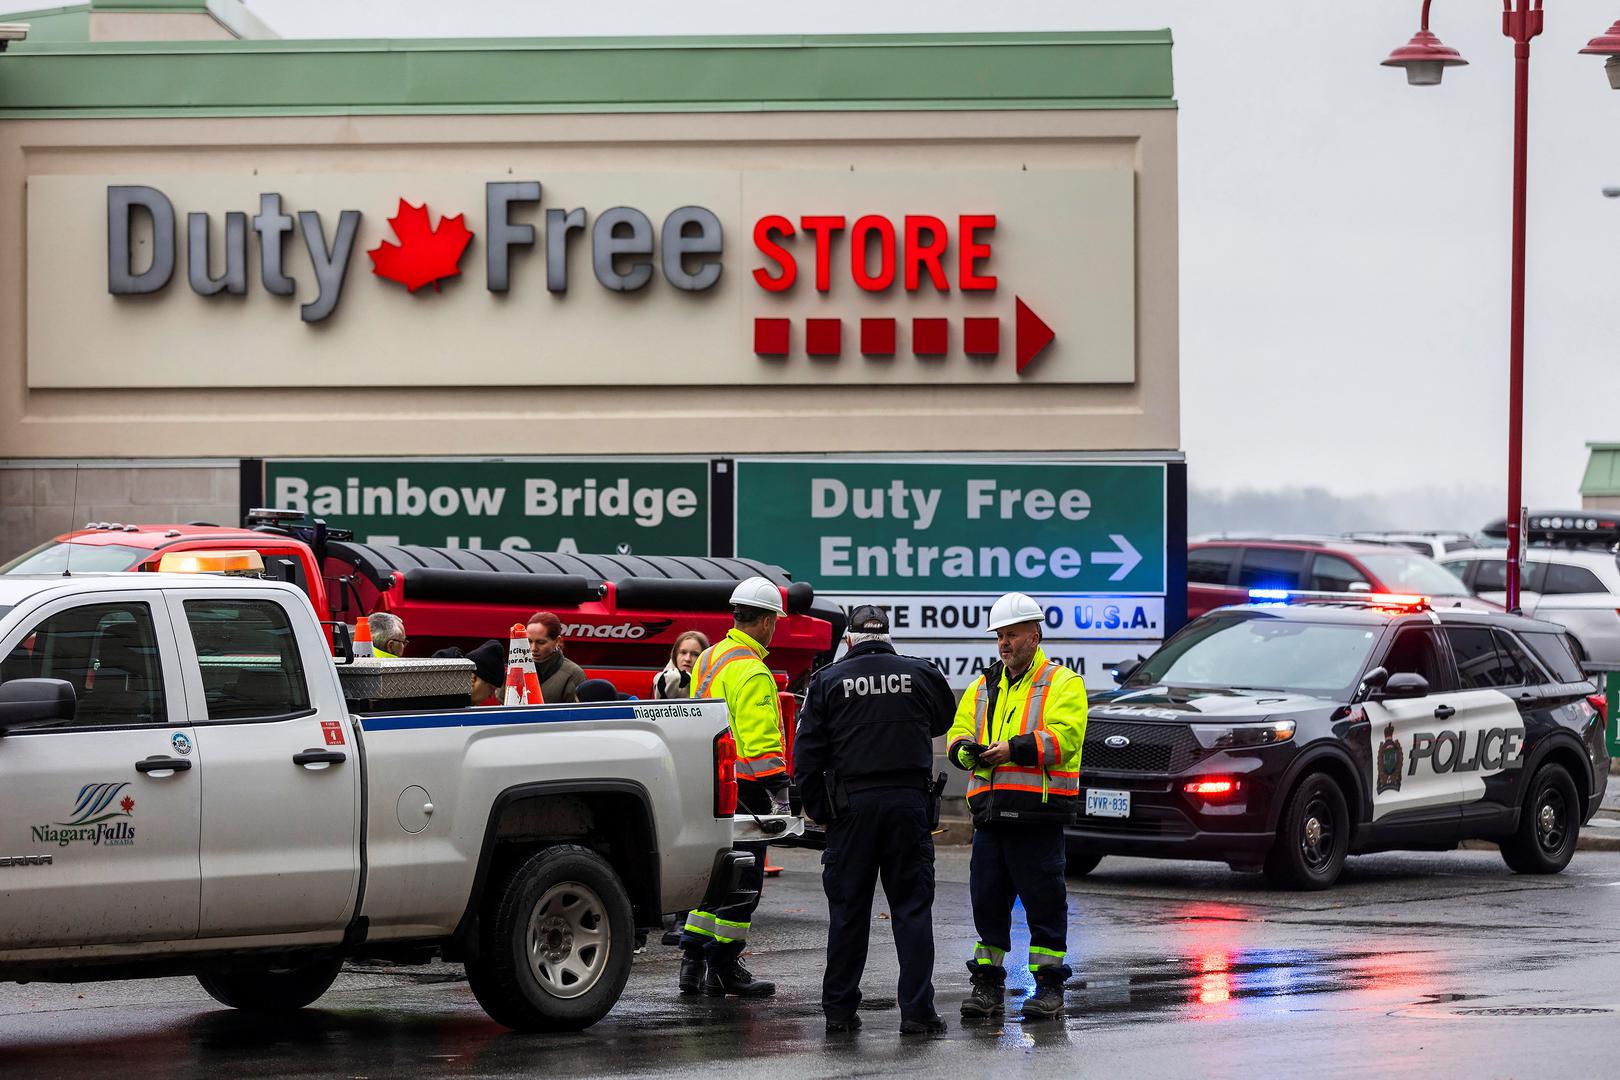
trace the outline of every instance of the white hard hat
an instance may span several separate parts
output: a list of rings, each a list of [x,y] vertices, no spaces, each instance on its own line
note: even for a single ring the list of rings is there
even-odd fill
[[[733,591],[730,597],[730,605],[768,610],[779,615],[786,615],[782,600],[782,594],[779,587],[763,577],[753,576],[740,582]]]
[[[993,632],[1005,627],[1031,621],[1044,621],[1044,612],[1041,606],[1029,596],[1021,593],[1008,593],[996,600],[990,611],[988,630]]]

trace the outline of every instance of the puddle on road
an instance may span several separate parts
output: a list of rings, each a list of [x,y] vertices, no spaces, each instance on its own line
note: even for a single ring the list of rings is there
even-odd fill
[[[1122,1022],[1152,1019],[1168,1010],[1186,1010],[1194,1019],[1214,1019],[1257,1011],[1290,1012],[1316,1008],[1306,1000],[1317,995],[1360,992],[1405,1003],[1422,999],[1432,992],[1433,969],[1420,954],[1373,951],[1337,952],[1297,949],[1212,949],[1197,955],[1156,959],[1133,957],[1092,960],[1067,983],[1070,1018]]]

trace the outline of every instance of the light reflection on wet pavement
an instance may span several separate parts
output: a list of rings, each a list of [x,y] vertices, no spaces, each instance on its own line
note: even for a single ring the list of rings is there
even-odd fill
[[[1352,861],[1343,887],[1326,894],[1284,894],[1215,866],[1108,859],[1092,876],[1071,882],[1071,965],[1066,1014],[1059,1022],[1024,1024],[1015,1013],[1030,985],[1026,972],[1010,972],[1007,1019],[962,1023],[954,1013],[968,986],[963,960],[973,940],[963,851],[941,848],[936,916],[936,988],[951,1030],[944,1038],[900,1040],[894,996],[895,960],[887,921],[875,920],[860,1034],[827,1036],[818,1004],[824,945],[824,909],[814,855],[782,851],[783,877],[769,884],[749,965],[780,988],[768,1004],[679,997],[672,991],[678,954],[653,942],[638,959],[624,998],[611,1016],[589,1032],[565,1036],[516,1036],[485,1020],[456,969],[354,965],[317,1007],[291,1019],[267,1021],[221,1009],[188,979],[59,986],[0,986],[0,1077],[161,1078],[476,1076],[770,1076],[982,1074],[992,1069],[1053,1076],[1492,1076],[1613,1076],[1610,1047],[1620,1030],[1620,934],[1610,913],[1620,899],[1620,855],[1584,854],[1559,878],[1515,878],[1488,852],[1376,856]]]

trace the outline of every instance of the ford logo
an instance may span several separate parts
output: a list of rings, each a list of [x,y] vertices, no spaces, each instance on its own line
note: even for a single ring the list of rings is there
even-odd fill
[[[1113,735],[1108,737],[1103,741],[1107,747],[1115,749],[1122,749],[1130,746],[1130,739],[1122,735]]]

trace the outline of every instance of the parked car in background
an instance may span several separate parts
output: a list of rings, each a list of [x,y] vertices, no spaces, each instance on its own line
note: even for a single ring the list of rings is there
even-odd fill
[[[1588,661],[1620,664],[1620,566],[1614,553],[1601,547],[1555,547],[1531,543],[1525,550],[1527,562],[1520,584],[1520,603],[1523,614],[1563,625],[1574,636]],[[1440,563],[1463,580],[1477,597],[1499,603],[1505,600],[1507,562],[1504,549],[1485,549],[1456,553]]]
[[[1361,542],[1392,546],[1401,546],[1436,559],[1455,552],[1475,549],[1481,546],[1478,538],[1471,534],[1458,531],[1363,531],[1346,533],[1345,538]]]
[[[1220,606],[1247,603],[1252,588],[1333,592],[1372,592],[1428,596],[1436,607],[1460,607],[1473,610],[1500,610],[1500,605],[1472,597],[1465,583],[1432,559],[1404,548],[1334,539],[1230,538],[1197,541],[1188,546],[1188,614],[1191,619]]]

